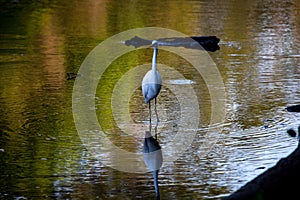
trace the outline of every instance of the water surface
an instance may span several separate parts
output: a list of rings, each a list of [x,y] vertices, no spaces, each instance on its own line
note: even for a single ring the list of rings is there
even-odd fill
[[[229,194],[276,163],[279,159],[286,156],[296,148],[297,141],[286,134],[286,129],[298,126],[299,114],[285,112],[285,107],[299,103],[300,67],[300,33],[300,4],[299,0],[281,1],[272,0],[268,1],[172,1],[102,1],[2,1],[0,11],[0,136],[0,199],[23,199],[154,199],[155,195],[151,173],[126,173],[108,167],[92,156],[82,143],[75,128],[72,112],[72,95],[74,79],[67,79],[67,73],[76,74],[81,64],[90,51],[107,38],[130,28],[161,27],[177,30],[188,35],[215,35],[221,39],[220,50],[209,54],[217,66],[222,76],[226,92],[226,117],[224,123],[215,125],[223,128],[219,133],[220,138],[210,153],[205,154],[201,150],[201,142],[209,124],[211,108],[210,96],[202,76],[195,76],[195,69],[183,59],[164,51],[159,52],[158,61],[179,70],[186,79],[180,79],[172,77],[166,78],[165,83],[181,87],[189,85],[194,88],[199,99],[201,121],[195,138],[189,149],[175,161],[160,170],[159,181],[162,199],[217,199]],[[99,123],[107,130],[111,130],[110,139],[117,145],[129,151],[138,152],[142,145],[142,139],[130,139],[120,131],[114,122],[110,105],[111,90],[122,75],[137,65],[151,62],[152,51],[145,49],[131,52],[116,60],[106,72],[99,83],[95,99],[96,111],[99,117]],[[159,140],[163,150],[178,131],[179,110],[178,101],[174,94],[164,86],[158,100],[159,115],[164,126],[160,130]],[[137,88],[130,101],[130,111],[132,119],[147,127],[148,107],[143,102],[140,88]]]

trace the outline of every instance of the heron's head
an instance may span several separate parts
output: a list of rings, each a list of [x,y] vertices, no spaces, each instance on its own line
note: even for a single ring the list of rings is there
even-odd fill
[[[152,47],[156,47],[157,49],[158,45],[158,41],[157,40],[153,40],[150,46],[150,49]]]
[[[158,41],[157,40],[153,40],[152,43],[152,45],[157,45],[158,43]]]

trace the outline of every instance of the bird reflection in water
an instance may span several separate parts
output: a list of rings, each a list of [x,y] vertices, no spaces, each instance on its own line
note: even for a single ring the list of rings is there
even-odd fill
[[[159,124],[156,124],[155,129],[155,134],[154,138],[151,134],[151,123],[149,131],[146,131],[144,141],[143,148],[142,152],[143,152],[144,161],[147,167],[153,174],[155,191],[156,193],[156,199],[158,200],[160,199],[160,195],[158,181],[158,174],[163,162],[162,152],[161,147],[157,139],[157,125]]]

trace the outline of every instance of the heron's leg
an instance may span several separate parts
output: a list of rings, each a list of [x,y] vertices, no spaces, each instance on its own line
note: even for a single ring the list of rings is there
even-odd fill
[[[155,134],[155,138],[157,141],[157,130],[158,124],[157,122],[154,130]]]
[[[151,127],[151,105],[149,101],[149,115],[150,125]]]
[[[151,135],[152,126],[150,122],[149,127],[149,131]]]
[[[157,123],[158,125],[159,120],[157,111],[156,104],[157,102],[155,97],[155,107],[154,108],[157,120],[156,124]]]
[[[155,134],[155,138],[157,141],[157,135],[158,135],[157,131],[158,125],[159,120],[157,111],[156,106],[156,97],[155,100],[155,113],[157,118],[157,122],[156,122],[154,130]]]

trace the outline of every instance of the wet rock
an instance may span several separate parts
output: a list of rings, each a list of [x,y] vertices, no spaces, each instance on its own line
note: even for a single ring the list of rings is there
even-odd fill
[[[288,136],[295,137],[296,137],[297,133],[292,129],[290,129],[286,132],[290,135]]]
[[[258,176],[227,197],[223,198],[223,200],[247,200],[262,199],[266,200],[271,199],[299,199],[299,193],[298,189],[299,187],[298,182],[300,179],[300,146],[298,143],[298,146],[290,155],[285,158],[280,159],[276,165],[270,168],[263,173]],[[297,132],[293,131],[292,135]]]
[[[292,105],[294,106],[290,106],[285,109],[289,112],[300,112],[300,105]]]

